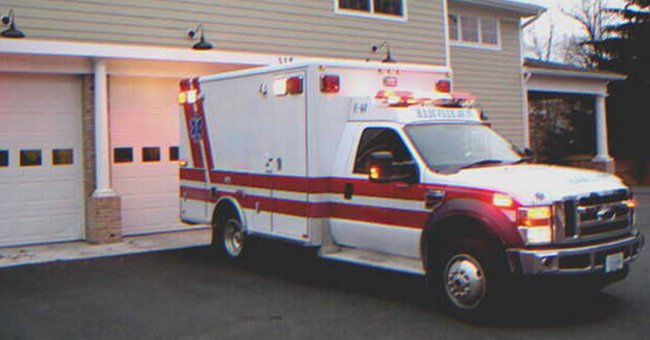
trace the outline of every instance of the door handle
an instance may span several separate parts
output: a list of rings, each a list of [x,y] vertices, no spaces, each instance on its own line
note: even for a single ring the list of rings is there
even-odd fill
[[[344,188],[344,198],[349,200],[352,199],[353,193],[353,184],[351,183],[345,183]]]
[[[432,209],[445,198],[445,191],[441,190],[428,190],[425,194],[425,208],[428,209]]]

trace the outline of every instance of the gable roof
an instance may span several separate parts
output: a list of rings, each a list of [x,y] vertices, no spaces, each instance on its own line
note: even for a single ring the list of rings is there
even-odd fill
[[[487,7],[494,8],[511,12],[518,15],[522,17],[533,16],[538,14],[546,9],[545,7],[535,5],[516,1],[506,0],[448,0],[451,2],[468,4]]]

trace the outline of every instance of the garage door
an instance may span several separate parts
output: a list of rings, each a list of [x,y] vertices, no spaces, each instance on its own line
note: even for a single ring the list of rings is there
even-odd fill
[[[75,240],[83,238],[82,152],[81,143],[81,93],[80,78],[73,76],[62,76],[1,73],[0,78],[0,246],[60,241]]]
[[[111,77],[109,83],[110,115],[112,154],[112,182],[114,190],[122,197],[122,216],[123,234],[129,235],[181,229],[183,225],[179,220],[178,144],[179,114],[177,101],[178,79],[133,77]]]

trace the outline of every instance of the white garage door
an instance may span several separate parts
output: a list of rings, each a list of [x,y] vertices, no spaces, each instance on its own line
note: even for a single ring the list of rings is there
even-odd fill
[[[179,79],[132,77],[111,77],[109,81],[109,89],[112,156],[112,186],[122,199],[122,216],[123,234],[128,235],[182,229],[183,225],[179,220],[179,195],[178,164],[176,157],[179,139],[178,134],[179,124],[178,119],[179,111],[177,100]]]
[[[0,246],[60,241],[75,240],[83,238],[83,211],[81,121],[81,92],[80,79],[74,76],[15,74],[0,73]]]

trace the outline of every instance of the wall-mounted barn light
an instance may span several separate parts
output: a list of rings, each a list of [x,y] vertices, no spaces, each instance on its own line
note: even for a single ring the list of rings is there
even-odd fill
[[[0,33],[0,36],[7,38],[23,38],[25,37],[24,33],[23,33],[16,28],[14,13],[13,9],[10,9],[7,15],[2,15],[1,21],[3,26],[8,28]]]
[[[396,60],[392,58],[391,54],[390,47],[387,41],[383,41],[380,45],[373,45],[370,50],[374,53],[378,53],[381,48],[384,47],[386,48],[386,55],[384,59],[381,61],[384,63],[394,63],[398,62]]]
[[[208,50],[213,48],[213,45],[205,40],[204,31],[202,24],[198,24],[196,28],[196,29],[188,31],[188,35],[191,39],[195,39],[197,35],[200,31],[199,41],[195,44],[194,44],[192,48],[198,50]]]

